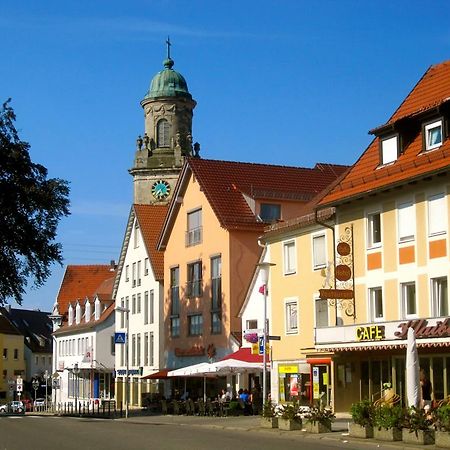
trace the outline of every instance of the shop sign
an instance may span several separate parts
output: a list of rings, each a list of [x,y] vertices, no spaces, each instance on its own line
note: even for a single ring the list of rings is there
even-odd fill
[[[299,372],[298,367],[297,365],[279,365],[278,368],[278,372],[281,373],[297,373]]]
[[[437,321],[435,326],[428,326],[428,321],[424,319],[419,319],[406,322],[399,324],[400,331],[395,332],[394,334],[397,338],[402,339],[407,339],[408,328],[413,328],[415,332],[415,338],[431,338],[446,337],[450,336],[450,318],[443,321]]]
[[[319,399],[320,397],[320,393],[319,374],[319,368],[317,367],[313,367],[313,398],[315,399]]]
[[[352,272],[351,274],[351,269],[348,265],[340,264],[336,266],[335,271],[335,275],[336,279],[343,282],[347,281],[351,278]]]
[[[186,349],[180,348],[175,348],[175,356],[179,357],[188,356],[204,356],[205,354],[205,348],[202,346],[193,346],[191,347]]]
[[[353,299],[353,290],[349,289],[319,289],[319,294],[321,299]]]
[[[356,330],[356,339],[359,341],[372,341],[381,340],[385,338],[385,327],[378,325],[371,325],[373,326],[357,327]]]

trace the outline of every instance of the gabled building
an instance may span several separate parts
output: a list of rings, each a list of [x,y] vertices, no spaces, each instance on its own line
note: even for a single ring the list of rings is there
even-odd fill
[[[149,393],[163,391],[165,387],[157,385],[158,381],[144,378],[165,368],[163,317],[163,273],[164,267],[163,252],[156,250],[156,244],[168,207],[164,205],[132,205],[118,266],[113,295],[116,300],[116,305],[129,310],[128,316],[123,312],[116,312],[116,332],[126,332],[129,328],[129,353],[130,403],[139,407],[142,403],[142,397]],[[126,362],[126,344],[122,345],[118,344],[115,358],[116,376],[116,397],[119,402],[125,403]]]
[[[238,315],[247,292],[262,250],[258,238],[268,223],[290,219],[320,191],[343,173],[346,167],[319,163],[313,169],[187,158],[174,193],[158,244],[158,250],[164,250],[164,323],[168,368],[177,368],[213,359],[219,359],[239,349],[241,337],[241,321]]]
[[[362,398],[377,398],[385,383],[392,383],[397,393],[404,399],[406,390],[405,369],[406,334],[409,327],[414,329],[418,344],[421,368],[432,381],[434,398],[438,400],[450,396],[450,332],[448,291],[449,263],[449,242],[450,142],[448,135],[450,116],[450,61],[430,67],[386,123],[372,130],[373,140],[348,173],[321,202],[321,207],[335,207],[337,224],[335,231],[336,249],[332,285],[338,292],[324,292],[324,298],[339,305],[334,325],[315,329],[315,348],[322,353],[331,374],[334,409],[347,412],[351,403]],[[339,298],[332,300],[330,293]]]
[[[54,343],[53,350],[54,372],[58,373],[58,377],[55,376],[57,389],[53,389],[53,401],[57,404],[68,402],[72,403],[108,400],[114,397],[114,354],[115,350],[114,339],[114,303],[112,297],[112,291],[116,268],[113,261],[110,265],[67,266],[52,314]]]

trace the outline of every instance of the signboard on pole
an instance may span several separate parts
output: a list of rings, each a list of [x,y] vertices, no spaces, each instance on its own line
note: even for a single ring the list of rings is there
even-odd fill
[[[125,344],[126,342],[126,333],[124,332],[115,332],[114,336],[114,340],[115,344]]]

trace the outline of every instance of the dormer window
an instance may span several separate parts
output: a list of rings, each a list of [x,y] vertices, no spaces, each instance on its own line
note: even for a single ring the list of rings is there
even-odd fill
[[[95,301],[94,306],[95,321],[99,320],[101,313],[101,304],[98,298]]]
[[[424,125],[424,135],[425,151],[431,150],[437,148],[441,146],[443,141],[443,132],[442,119]]]
[[[68,325],[71,326],[73,324],[74,314],[73,308],[71,304],[68,309]]]
[[[85,305],[85,322],[89,322],[91,317],[91,305],[89,301],[87,301]]]
[[[281,205],[277,204],[274,204],[262,203],[260,208],[260,212],[259,216],[263,222],[271,223],[281,219]]]
[[[397,160],[399,152],[399,136],[395,135],[380,139],[380,164],[383,165],[388,164]]]
[[[81,320],[81,305],[77,302],[76,308],[75,311],[75,320],[76,324],[79,324]]]

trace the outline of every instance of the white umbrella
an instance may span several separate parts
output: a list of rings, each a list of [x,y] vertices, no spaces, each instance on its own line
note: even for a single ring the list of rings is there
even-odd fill
[[[421,402],[421,392],[419,372],[419,361],[416,341],[414,329],[410,327],[408,330],[407,339],[406,368],[407,396],[408,406],[418,408]]]
[[[176,377],[197,376],[202,376],[206,373],[210,373],[213,371],[209,368],[210,364],[208,363],[205,362],[173,370],[168,372],[167,376],[172,377]]]
[[[216,370],[216,375],[224,375],[240,373],[255,372],[262,371],[264,366],[263,363],[255,362],[250,362],[234,359],[227,359],[211,364],[211,370]]]

